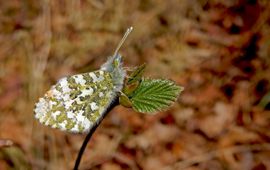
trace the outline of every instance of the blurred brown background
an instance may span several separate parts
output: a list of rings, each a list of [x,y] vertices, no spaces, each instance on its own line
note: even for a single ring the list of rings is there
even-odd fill
[[[72,169],[77,153],[85,135],[75,135],[48,128],[39,124],[33,117],[33,107],[38,98],[42,96],[50,86],[63,76],[95,70],[111,55],[126,28],[133,26],[134,30],[121,50],[126,66],[134,66],[147,62],[146,76],[168,78],[185,87],[185,90],[170,110],[154,115],[144,115],[119,106],[112,111],[104,120],[89,143],[80,166],[82,170],[92,169],[111,170],[131,169],[136,170],[172,170],[176,169],[197,170],[263,170],[270,169],[270,67],[270,5],[268,0],[120,0],[11,0],[0,2],[0,169],[34,169],[63,170]]]

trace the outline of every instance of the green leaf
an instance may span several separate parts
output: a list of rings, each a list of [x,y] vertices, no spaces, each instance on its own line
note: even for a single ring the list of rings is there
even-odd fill
[[[142,76],[146,66],[146,64],[143,64],[135,68],[125,81],[123,89],[123,93],[127,96],[130,97],[131,94],[136,90],[139,85],[142,78]]]
[[[176,85],[173,81],[160,79],[142,79],[142,80],[138,88],[135,90],[130,99],[132,103],[133,106],[132,106],[134,110],[143,113],[156,113],[156,112],[168,109],[177,99],[178,95],[183,91],[183,87]]]

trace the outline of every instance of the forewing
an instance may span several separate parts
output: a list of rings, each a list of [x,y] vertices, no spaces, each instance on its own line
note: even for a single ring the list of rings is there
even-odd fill
[[[39,120],[41,123],[51,127],[60,129],[66,131],[77,133],[80,133],[89,131],[93,125],[104,113],[104,112],[115,98],[116,98],[116,94],[110,73],[103,71],[99,70],[93,72],[75,75],[66,77],[59,80],[56,85],[52,86],[50,90],[46,93],[44,97],[39,99],[39,100],[35,107],[35,118]]]

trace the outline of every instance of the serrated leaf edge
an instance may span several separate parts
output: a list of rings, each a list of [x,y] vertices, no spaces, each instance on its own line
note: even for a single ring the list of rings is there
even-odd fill
[[[169,106],[158,107],[154,106],[155,109],[156,107],[155,111],[152,111],[152,109],[148,112],[146,112],[142,110],[139,108],[137,108],[133,105],[132,108],[136,111],[141,113],[154,114],[158,112],[165,111],[169,109],[175,101],[177,101],[178,98],[181,93],[184,89],[184,87],[177,85],[174,81],[166,79],[159,79],[143,78],[142,81],[154,81],[151,83],[162,82],[161,85],[154,89],[159,89],[157,88],[162,87],[162,84],[169,83],[169,85],[167,87],[174,85],[173,86],[178,89],[173,89],[178,91],[174,93],[175,95],[172,100],[167,100],[170,101],[166,104]],[[136,91],[135,89],[133,96],[134,95],[135,95],[137,90],[138,90],[141,86],[140,84],[138,88]],[[143,92],[147,91],[147,87],[146,89],[139,92],[139,94]],[[133,101],[131,97],[131,100],[132,104],[134,104],[134,99]],[[147,103],[145,104],[150,104],[151,103]],[[166,98],[168,97],[166,96],[165,96]],[[136,99],[137,101],[139,100],[137,99]],[[154,105],[152,104],[151,104],[152,106]],[[151,91],[153,90],[152,88]],[[147,110],[149,109],[144,109]],[[143,102],[145,103],[145,101]]]

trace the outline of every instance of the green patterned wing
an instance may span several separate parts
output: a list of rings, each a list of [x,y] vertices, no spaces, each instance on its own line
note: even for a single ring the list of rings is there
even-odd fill
[[[99,70],[93,72],[80,74],[66,77],[61,79],[46,93],[44,97],[40,98],[38,102],[36,103],[34,111],[35,113],[35,118],[39,120],[40,123],[44,124],[53,128],[57,128],[61,130],[78,133],[88,132],[95,123],[102,117],[104,113],[111,103],[117,96],[111,75],[108,71]]]

